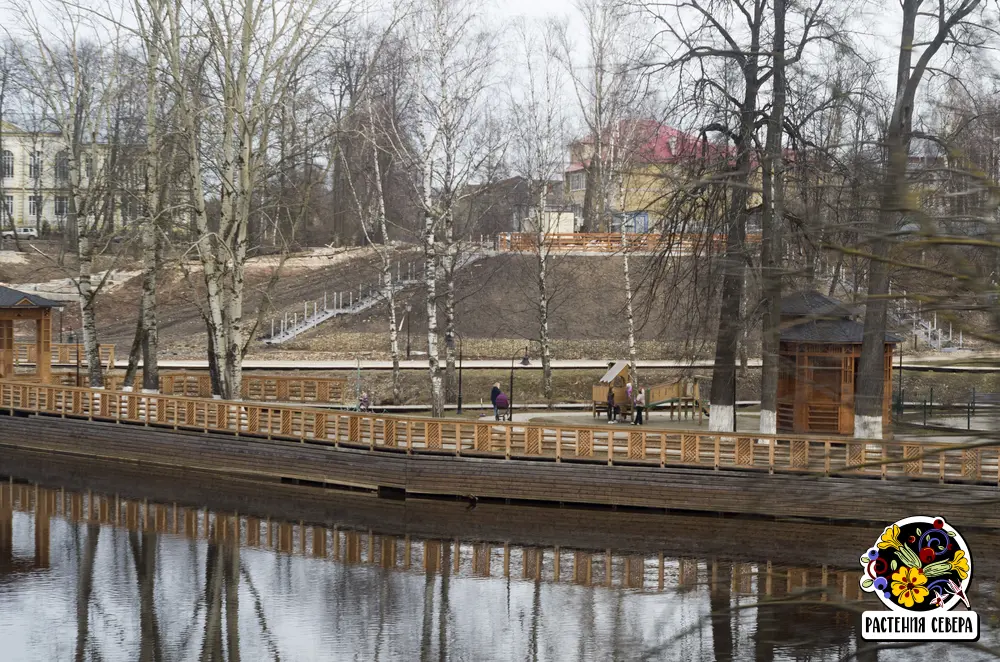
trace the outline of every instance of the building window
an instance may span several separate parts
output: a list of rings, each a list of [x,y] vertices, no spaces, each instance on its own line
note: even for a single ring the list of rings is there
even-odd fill
[[[575,172],[570,174],[569,182],[571,191],[580,191],[586,189],[586,172]]]
[[[36,151],[31,154],[29,165],[29,177],[34,180],[41,178],[42,162],[42,156],[41,152]]]
[[[62,183],[68,182],[69,178],[69,155],[66,150],[62,150],[56,155],[55,164],[55,177],[57,182]]]
[[[39,216],[42,214],[43,206],[42,196],[29,196],[29,215],[33,217]]]
[[[4,200],[4,206],[7,217],[13,216],[14,203],[13,202],[13,196],[7,195]]]
[[[68,198],[65,196],[56,196],[54,200],[54,212],[57,217],[64,217],[67,215],[68,207]]]
[[[85,157],[85,168],[86,176],[89,180],[93,180],[94,174],[94,161],[93,157],[89,155]]]
[[[3,178],[12,178],[14,175],[14,154],[9,150],[4,150],[2,153],[2,159],[0,159],[0,171],[1,169]]]

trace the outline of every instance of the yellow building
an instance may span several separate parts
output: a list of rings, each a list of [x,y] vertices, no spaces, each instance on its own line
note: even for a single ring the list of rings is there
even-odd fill
[[[688,190],[693,179],[710,176],[725,168],[732,156],[731,148],[706,141],[651,120],[619,122],[616,132],[606,138],[605,161],[610,172],[601,178],[605,181],[603,195],[596,193],[591,194],[605,199],[603,205],[599,200],[591,203],[605,209],[597,232],[618,232],[624,221],[626,232],[659,232],[666,229],[668,218],[688,217],[684,225],[691,231],[698,231],[707,221],[697,209],[701,202],[697,196],[678,196],[683,191]],[[591,169],[594,153],[594,139],[588,138],[573,143],[570,147],[570,164],[565,173],[566,192],[581,220],[586,213],[588,188],[601,189],[595,170]],[[754,174],[758,185],[753,186],[747,205],[749,210],[761,204],[759,189],[760,172],[758,168]]]

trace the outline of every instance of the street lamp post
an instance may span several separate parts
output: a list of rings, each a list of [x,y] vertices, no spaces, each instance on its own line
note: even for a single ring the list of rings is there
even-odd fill
[[[458,380],[457,410],[457,414],[461,415],[463,411],[462,407],[463,403],[463,392],[462,387],[463,381],[462,377],[463,357],[463,337],[457,332],[453,331],[452,336],[458,337],[459,357]],[[448,337],[447,341],[448,347],[454,349],[454,341],[452,337]]]
[[[410,320],[412,308],[411,304],[407,303],[406,306],[406,311],[407,315],[406,317],[407,323],[406,327],[407,329],[406,352],[406,359],[409,360],[411,355],[410,330]]]
[[[514,399],[513,401],[514,389],[514,361],[517,357],[516,353],[511,359],[511,363],[508,405],[510,417],[512,418]],[[523,350],[523,355],[520,362],[520,365],[525,367],[530,365],[530,360],[528,356],[528,346],[525,346]]]

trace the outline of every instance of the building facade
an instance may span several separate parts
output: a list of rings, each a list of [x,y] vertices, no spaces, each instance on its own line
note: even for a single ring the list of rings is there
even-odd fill
[[[40,234],[48,231],[61,232],[65,227],[70,210],[70,151],[59,132],[30,131],[4,121],[0,126],[0,199],[3,229],[9,228],[12,220],[15,227],[36,228]],[[87,146],[80,164],[80,190],[95,195],[109,194],[110,205],[90,205],[100,211],[113,227],[137,217],[138,205],[134,192],[139,190],[136,168],[116,168],[116,176],[110,177],[108,171],[110,148],[105,144],[100,143]]]

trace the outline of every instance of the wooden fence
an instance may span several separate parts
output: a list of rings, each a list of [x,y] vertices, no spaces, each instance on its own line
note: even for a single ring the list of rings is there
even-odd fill
[[[639,427],[569,426],[411,417],[207,399],[1,381],[0,408],[82,418],[292,440],[389,452],[442,454],[536,461],[605,463],[609,465],[670,466],[720,470],[759,470],[763,472],[859,476],[887,480],[930,480],[1000,485],[1000,451],[995,442],[976,446],[916,441],[866,440],[839,437],[815,438],[802,436],[643,429]]]
[[[84,344],[51,343],[51,365],[80,365],[84,367],[88,364]],[[14,365],[33,365],[37,363],[36,343],[14,342]],[[109,369],[114,368],[115,354],[115,346],[111,344],[100,344],[99,349],[101,363]]]
[[[724,234],[690,233],[642,233],[627,235],[627,247],[629,251],[651,252],[668,250],[680,254],[693,254],[709,248],[716,253],[724,250],[726,238]],[[545,249],[554,252],[571,252],[614,253],[621,251],[623,247],[621,233],[551,233],[543,235]],[[531,252],[538,249],[538,235],[534,233],[503,233],[498,236],[497,249],[502,252]],[[747,235],[747,242],[759,242],[760,235]]]
[[[243,375],[241,395],[244,400],[259,402],[293,402],[327,404],[343,404],[347,389],[347,380],[339,378],[291,377],[276,375]],[[160,374],[160,392],[167,395],[200,398],[210,398],[212,394],[209,373],[204,371],[165,371]],[[52,371],[52,383],[61,386],[73,386],[77,375],[71,371]],[[104,379],[108,391],[122,391],[124,374],[106,374]],[[141,389],[141,377],[137,375],[133,387],[136,391]],[[86,379],[86,375],[81,375],[81,379]]]

